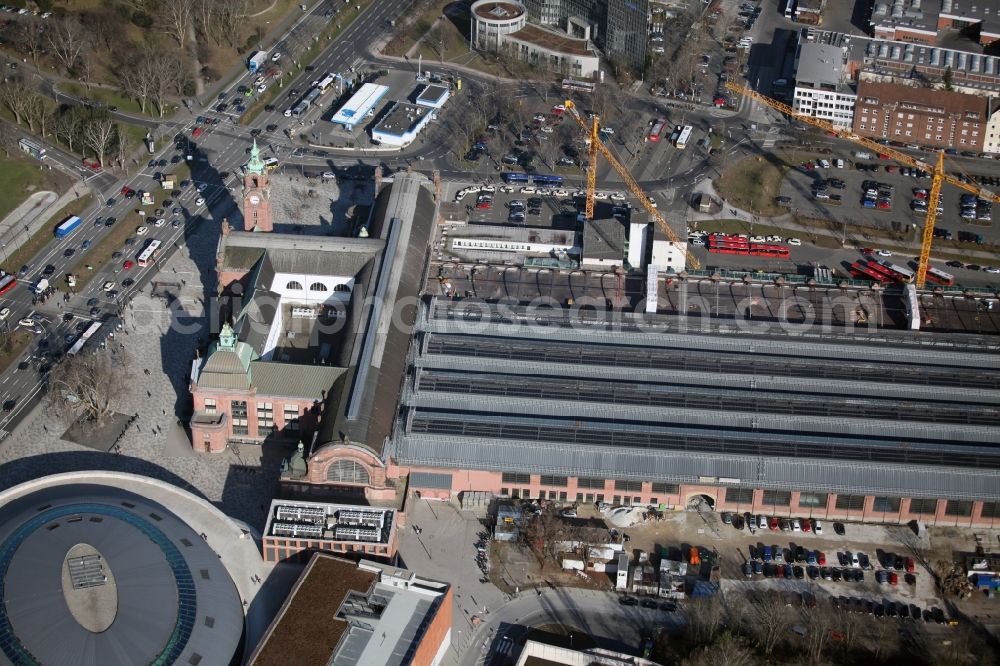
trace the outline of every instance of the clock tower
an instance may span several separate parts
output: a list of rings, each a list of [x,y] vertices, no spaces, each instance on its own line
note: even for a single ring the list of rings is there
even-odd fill
[[[260,156],[260,151],[254,139],[249,160],[244,167],[243,210],[244,230],[251,231],[269,232],[273,230],[272,217],[268,179],[264,163]]]

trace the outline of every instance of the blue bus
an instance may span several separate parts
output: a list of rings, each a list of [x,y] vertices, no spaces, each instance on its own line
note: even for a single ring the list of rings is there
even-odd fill
[[[70,216],[55,229],[55,236],[61,238],[67,236],[80,226],[82,222],[81,218],[77,216]]]
[[[563,185],[563,177],[556,175],[543,175],[537,174],[532,177],[534,184],[545,187],[553,187]]]
[[[501,175],[505,183],[529,183],[529,175],[521,172],[506,172]]]

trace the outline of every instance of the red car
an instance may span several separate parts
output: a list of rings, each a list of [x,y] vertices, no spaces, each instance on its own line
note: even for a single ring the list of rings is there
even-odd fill
[[[898,583],[898,575],[894,572],[890,572],[889,575],[889,583],[895,587]]]
[[[769,529],[772,531],[777,531],[779,528],[779,521],[777,517],[769,517]]]
[[[826,559],[825,554],[821,551],[815,551],[817,565],[822,566],[826,565]]]
[[[476,207],[478,209],[490,209],[492,205],[491,201],[487,200],[482,200],[477,202]]]
[[[908,573],[914,573],[915,569],[915,563],[912,557],[907,557],[905,560],[905,571]]]
[[[913,193],[914,197],[918,199],[925,199],[928,197],[928,193],[926,189],[920,188],[914,188]]]
[[[126,260],[123,264],[123,269],[129,269],[133,267],[134,265],[133,261],[129,260]]]
[[[125,197],[134,196],[134,190],[127,186],[123,186],[120,192],[121,195]]]
[[[96,172],[100,172],[102,169],[100,162],[98,160],[91,158],[84,158],[82,161],[84,166]]]
[[[192,136],[196,138],[202,135],[202,129],[201,127],[197,127],[192,131]]]
[[[884,170],[888,173],[892,173],[896,171],[896,167],[893,165],[887,165]]]
[[[881,209],[886,210],[891,209],[891,204],[887,201],[883,200],[879,200],[876,205],[877,209]]]
[[[811,522],[808,518],[804,518],[800,520],[801,524],[801,530],[804,532],[811,532]]]

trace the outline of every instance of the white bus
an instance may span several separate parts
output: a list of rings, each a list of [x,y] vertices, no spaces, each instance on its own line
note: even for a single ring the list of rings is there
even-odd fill
[[[693,126],[684,126],[681,130],[680,134],[676,140],[675,145],[679,149],[684,149],[691,137],[693,130]]]
[[[67,356],[73,356],[79,353],[88,340],[101,328],[102,324],[101,322],[92,322],[88,328],[76,339],[71,347],[66,352]]]
[[[39,160],[43,160],[47,157],[45,148],[37,143],[26,138],[21,138],[18,143],[20,148],[23,152],[27,153]]]
[[[323,79],[318,82],[316,86],[320,91],[321,94],[325,94],[330,87],[332,86],[336,79],[334,75],[327,73]]]
[[[137,262],[139,266],[144,267],[155,261],[158,255],[159,250],[162,244],[160,240],[153,239],[148,244],[140,253],[137,258]]]

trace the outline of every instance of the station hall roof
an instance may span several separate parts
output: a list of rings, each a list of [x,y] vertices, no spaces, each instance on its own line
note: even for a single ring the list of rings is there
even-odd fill
[[[756,298],[751,326],[728,319],[619,314],[617,323],[603,314],[559,310],[539,312],[525,307],[433,298],[421,318],[414,347],[419,350],[404,391],[402,427],[394,438],[394,458],[401,464],[610,478],[694,482],[706,477],[725,478],[747,486],[1000,500],[1000,359],[997,339],[936,333],[920,335],[872,327],[854,331],[777,325]]]

